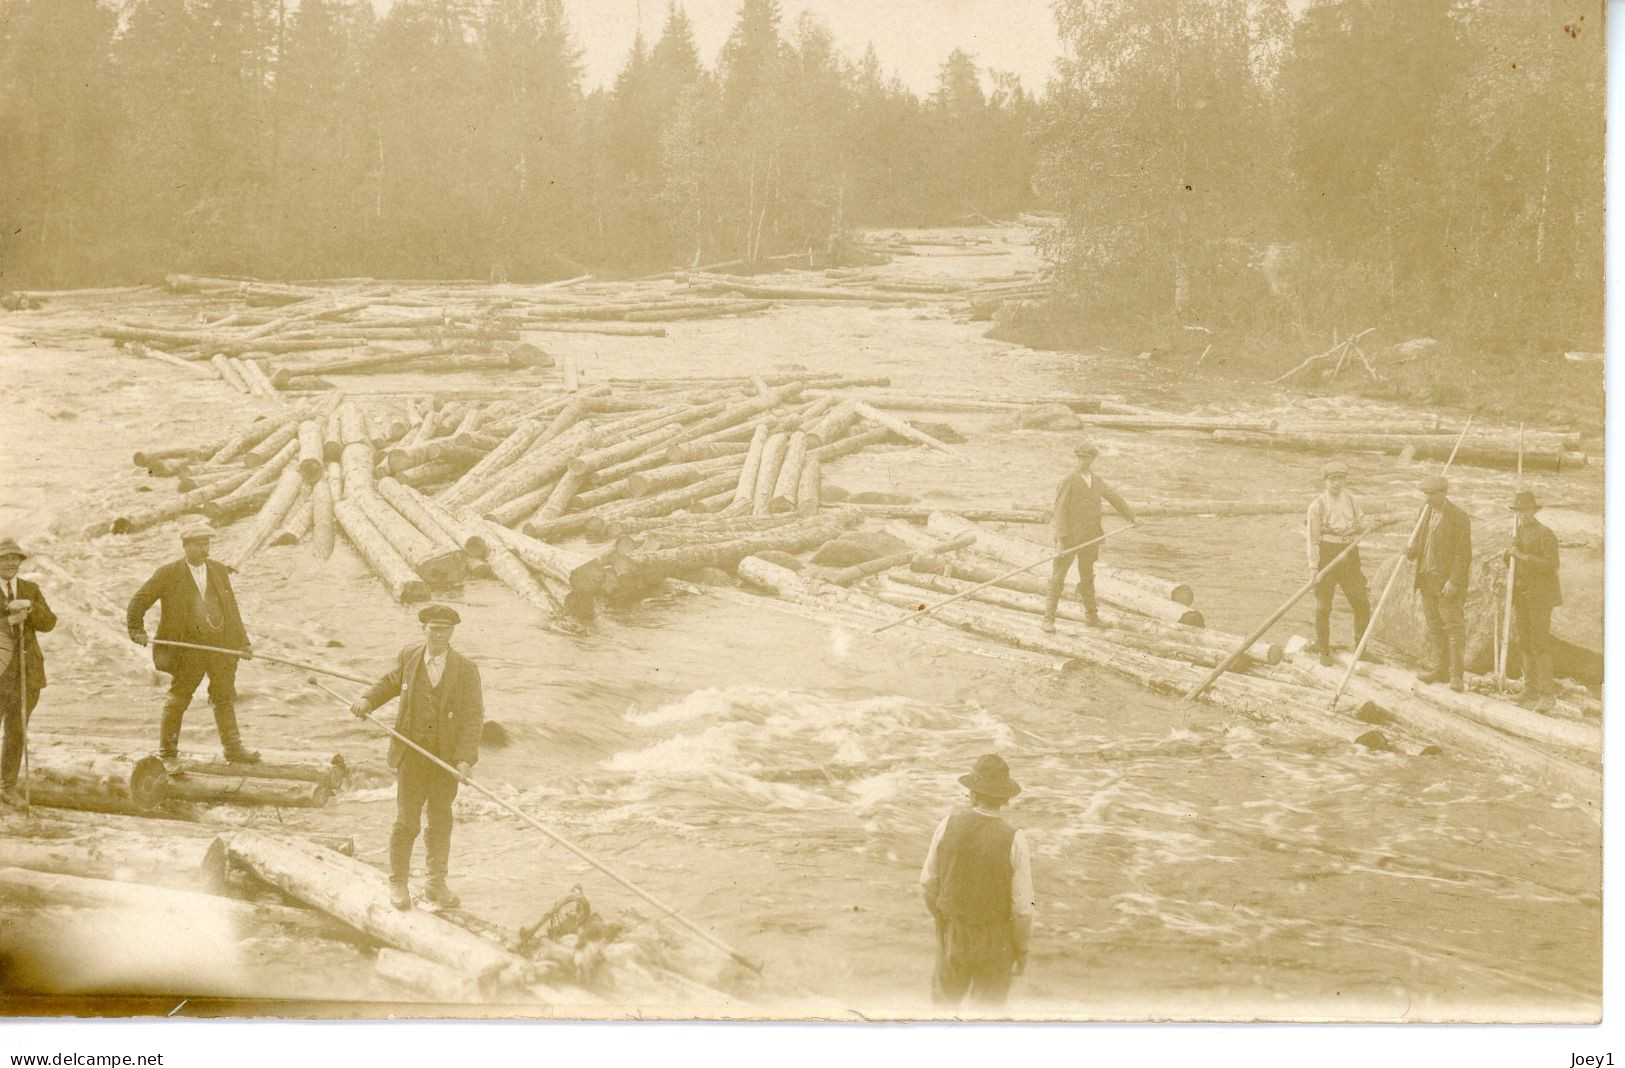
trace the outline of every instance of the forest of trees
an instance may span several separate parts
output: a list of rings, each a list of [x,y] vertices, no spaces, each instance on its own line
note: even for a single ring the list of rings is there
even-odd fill
[[[1318,0],[1305,8],[1284,0],[1056,0],[1065,55],[1045,97],[1038,140],[1040,196],[1066,217],[1049,241],[1067,299],[1050,311],[1093,326],[1126,322],[1146,338],[1148,324],[1221,329],[1257,337],[1300,330],[1318,337],[1378,325],[1503,348],[1601,347],[1603,284],[1604,36],[1600,5],[1548,0]]]
[[[744,0],[720,57],[707,66],[680,3],[671,5],[658,39],[637,37],[613,86],[586,92],[561,0],[398,0],[380,17],[366,0],[0,0],[0,288],[152,279],[174,270],[277,276],[556,277],[588,266],[626,269],[739,259],[827,246],[845,227],[919,224],[1012,212],[1031,202],[1033,100],[1013,77],[982,71],[964,51],[944,57],[938,89],[922,99],[885,74],[873,50],[856,59],[841,55],[824,26],[805,16],[788,26],[776,0]]]

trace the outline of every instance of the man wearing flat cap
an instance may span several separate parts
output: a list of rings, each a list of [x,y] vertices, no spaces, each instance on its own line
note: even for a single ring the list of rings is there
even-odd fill
[[[1463,660],[1465,647],[1465,606],[1472,554],[1470,517],[1460,508],[1448,500],[1448,482],[1441,474],[1424,477],[1420,487],[1426,502],[1405,555],[1415,562],[1414,586],[1421,600],[1434,662],[1431,670],[1418,676],[1423,683],[1448,682],[1453,691],[1464,692]]]
[[[1130,524],[1137,522],[1132,509],[1121,496],[1091,471],[1098,449],[1086,442],[1075,445],[1076,468],[1059,482],[1052,519],[1052,535],[1055,550],[1067,550],[1103,536],[1102,501],[1107,502]],[[1043,630],[1053,633],[1055,617],[1068,573],[1076,560],[1079,594],[1089,626],[1100,626],[1094,579],[1094,566],[1099,554],[1098,544],[1063,553],[1053,560]]]
[[[16,788],[24,752],[26,724],[39,699],[39,691],[47,684],[42,655],[35,633],[52,631],[57,620],[36,583],[18,577],[19,568],[26,555],[13,537],[0,537],[0,605],[5,615],[0,630],[0,797],[0,802],[19,808],[25,801]]]
[[[399,653],[393,668],[350,706],[352,714],[363,719],[391,698],[400,697],[394,728],[399,733],[458,770],[456,777],[395,738],[391,740],[388,759],[397,776],[397,811],[389,843],[391,902],[398,910],[412,907],[409,876],[413,846],[426,808],[425,846],[427,875],[425,899],[440,907],[456,907],[460,901],[447,885],[453,818],[453,803],[460,783],[477,761],[484,712],[481,679],[475,663],[451,649],[452,633],[461,618],[453,608],[435,603],[419,611],[425,641],[409,645]]]
[[[161,718],[158,754],[162,760],[176,759],[184,714],[200,682],[208,679],[208,697],[227,762],[258,763],[261,755],[243,745],[235,713],[237,660],[253,656],[230,578],[231,568],[209,557],[213,529],[201,519],[184,527],[179,534],[184,557],[159,567],[132,597],[127,609],[127,628],[132,642],[149,645],[144,618],[155,602],[161,606],[156,642],[152,644],[154,667],[172,677]],[[162,643],[181,642],[235,651],[218,653]]]
[[[1366,531],[1366,520],[1355,497],[1347,489],[1348,467],[1340,461],[1331,461],[1323,467],[1323,492],[1312,500],[1307,512],[1306,543],[1310,574],[1317,575],[1347,550],[1347,554],[1316,585],[1315,629],[1321,665],[1331,666],[1330,624],[1336,589],[1341,588],[1354,616],[1354,642],[1357,646],[1369,623],[1370,605],[1366,582],[1361,567],[1358,547],[1350,549],[1348,545]]]
[[[1562,603],[1559,575],[1559,545],[1555,533],[1536,518],[1539,505],[1533,492],[1521,490],[1515,494],[1511,508],[1517,517],[1513,545],[1504,555],[1512,569],[1512,600],[1515,633],[1521,658],[1521,685],[1518,704],[1541,712],[1550,711],[1553,705],[1552,646],[1550,619],[1553,609]]]
[[[938,950],[932,985],[933,999],[938,1005],[953,1006],[968,996],[972,1004],[992,1009],[1004,1004],[1013,976],[1025,971],[1034,909],[1030,856],[1025,836],[1002,818],[999,810],[1022,789],[1011,777],[1007,763],[995,753],[979,757],[971,773],[958,779],[970,791],[970,807],[950,813],[936,828],[919,878],[925,905],[937,924]]]

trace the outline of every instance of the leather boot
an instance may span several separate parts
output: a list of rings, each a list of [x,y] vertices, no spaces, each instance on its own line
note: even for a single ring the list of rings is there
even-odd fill
[[[1464,666],[1465,632],[1459,628],[1447,632],[1447,652],[1450,690],[1459,693],[1466,691],[1464,679]]]
[[[450,836],[449,829],[442,831],[430,828],[425,834],[426,862],[428,876],[425,891],[425,899],[439,907],[454,908],[461,904],[458,896],[449,889],[446,880],[449,868]]]
[[[159,746],[157,754],[160,759],[166,761],[178,760],[178,743],[184,714],[186,706],[169,700],[164,706],[160,726]]]
[[[260,753],[245,748],[242,744],[235,714],[234,705],[230,704],[215,705],[214,711],[217,729],[227,762],[232,763],[253,764],[261,762]]]
[[[1418,676],[1419,681],[1426,684],[1433,684],[1446,681],[1449,677],[1449,647],[1447,638],[1441,633],[1429,633],[1433,648],[1433,665],[1430,670]]]
[[[388,850],[390,869],[390,900],[394,908],[405,910],[413,906],[409,888],[410,864],[415,835],[407,833],[400,825],[392,828]]]

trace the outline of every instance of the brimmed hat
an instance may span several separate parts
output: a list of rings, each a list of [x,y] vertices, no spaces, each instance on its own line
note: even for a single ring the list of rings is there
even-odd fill
[[[12,536],[0,537],[0,557],[15,555],[23,559],[27,559],[27,554],[20,547],[18,543]]]
[[[1341,461],[1334,460],[1328,462],[1324,465],[1322,470],[1323,478],[1335,475],[1347,476],[1349,472],[1347,465]]]
[[[1449,487],[1448,481],[1441,475],[1429,475],[1421,479],[1420,488],[1423,493],[1442,492],[1447,492]]]
[[[212,539],[215,533],[212,527],[206,520],[197,519],[184,524],[179,531],[179,539],[183,544],[189,540],[200,539]]]
[[[454,609],[442,604],[431,604],[420,610],[418,618],[423,624],[441,623],[454,625],[460,623],[460,616]]]
[[[1085,456],[1092,457],[1097,456],[1099,452],[1098,448],[1090,442],[1085,441],[1079,443],[1074,446],[1073,451],[1074,455],[1081,458]]]
[[[1509,506],[1510,510],[1538,510],[1540,506],[1532,491],[1520,490],[1515,493],[1513,503]],[[0,540],[0,555],[2,555],[6,542]]]
[[[998,754],[986,754],[978,758],[972,772],[959,778],[959,782],[977,794],[997,798],[1009,798],[1021,793],[1021,787],[1010,776],[1008,765]]]

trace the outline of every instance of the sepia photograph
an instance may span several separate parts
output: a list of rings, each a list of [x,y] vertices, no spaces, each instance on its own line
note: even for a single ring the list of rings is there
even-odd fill
[[[1603,1020],[1604,252],[1605,3],[1571,0],[0,0],[0,614],[0,1015],[9,1020],[1029,1021],[1596,1024]]]

